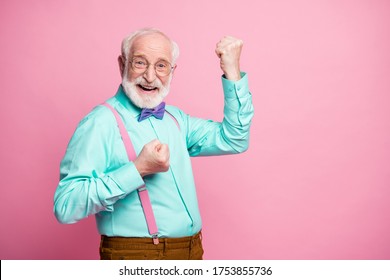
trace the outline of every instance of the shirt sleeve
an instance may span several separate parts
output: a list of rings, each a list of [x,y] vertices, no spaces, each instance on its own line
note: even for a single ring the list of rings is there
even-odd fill
[[[114,117],[108,109],[99,106],[80,122],[69,143],[64,157],[60,165],[60,181],[54,196],[54,213],[59,222],[64,223],[74,223],[81,219],[101,211],[113,211],[115,202],[124,197],[145,183],[137,170],[134,164],[127,159],[125,149]]]
[[[249,90],[247,74],[241,72],[241,79],[235,82],[226,79],[222,76],[222,83],[224,94],[224,117],[222,122],[218,122],[187,116],[185,120],[187,131],[187,139],[186,137],[188,151],[191,156],[201,156],[218,155],[240,153],[246,151],[249,145],[249,134],[251,122],[254,112],[252,101],[252,96]]]

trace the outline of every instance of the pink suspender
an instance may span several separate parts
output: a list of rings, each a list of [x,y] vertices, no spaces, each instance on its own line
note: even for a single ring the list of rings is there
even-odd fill
[[[165,109],[166,114],[167,112],[168,114],[174,121],[180,132],[180,126],[177,120],[171,113],[166,110]]]
[[[158,234],[158,230],[153,211],[148,192],[145,184],[138,189],[138,193],[141,203],[147,224],[149,233],[151,236],[152,234],[153,242],[155,245],[159,244]],[[136,154],[129,135],[121,118],[116,110],[112,106],[107,103],[103,103],[103,105],[110,109],[114,115],[116,119],[119,129],[129,160],[130,162],[136,158]]]

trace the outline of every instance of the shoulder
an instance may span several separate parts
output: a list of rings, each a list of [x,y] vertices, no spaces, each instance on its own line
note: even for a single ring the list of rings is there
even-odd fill
[[[180,130],[181,130],[187,126],[187,121],[188,115],[183,112],[182,110],[175,106],[170,105],[166,105],[165,109],[168,114],[175,122],[179,129]]]
[[[187,115],[184,111],[177,107],[172,105],[166,105],[165,110],[179,122],[181,123],[186,122],[186,121],[188,117],[188,113]]]
[[[186,115],[182,110],[175,106],[171,105],[166,105],[165,109],[171,114],[175,116],[175,117],[179,117],[181,118]]]
[[[116,121],[114,116],[112,112],[108,108],[104,106],[99,104],[92,109],[79,123],[76,129],[85,132],[91,131],[89,132],[108,133],[113,128]]]

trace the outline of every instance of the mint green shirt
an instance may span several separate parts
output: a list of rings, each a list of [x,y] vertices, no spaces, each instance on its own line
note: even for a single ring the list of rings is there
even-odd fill
[[[139,154],[144,145],[156,138],[170,147],[170,166],[169,171],[146,176],[142,179],[133,162],[129,162],[114,116],[110,110],[103,106],[97,106],[79,123],[70,141],[60,167],[60,181],[54,196],[54,213],[60,223],[74,223],[91,215],[95,215],[98,229],[100,234],[109,236],[150,237],[141,204],[136,189],[145,184],[147,185],[160,237],[178,237],[194,235],[201,230],[202,224],[198,206],[196,191],[191,165],[190,156],[204,156],[240,153],[248,149],[249,130],[253,112],[252,100],[248,85],[247,75],[243,72],[241,80],[233,82],[222,77],[222,81],[225,99],[223,122],[215,122],[190,116],[174,106],[166,106],[166,110],[173,115],[179,125],[166,113],[162,120],[151,117],[141,122],[136,121],[141,109],[133,105],[120,86],[115,96],[106,101],[117,110],[123,119],[136,153]],[[223,190],[223,186],[209,186]]]

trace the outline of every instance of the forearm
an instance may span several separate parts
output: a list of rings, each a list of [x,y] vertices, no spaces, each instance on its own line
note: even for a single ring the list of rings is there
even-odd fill
[[[54,198],[54,213],[59,222],[64,223],[74,223],[84,218],[102,211],[113,211],[115,202],[123,198],[131,192],[134,191],[144,183],[133,163],[130,162],[111,172],[104,174],[99,174],[95,171],[91,171],[89,175],[87,172],[72,173],[64,175],[57,188]]]
[[[249,139],[249,131],[253,112],[252,97],[249,91],[248,82],[246,74],[242,72],[242,79],[236,82],[229,81],[223,78],[223,86],[225,98],[224,109],[224,118],[222,122],[213,122],[189,117],[187,122],[189,123],[189,133],[187,138],[188,148],[191,156],[216,155],[238,153],[245,151],[248,147]]]

